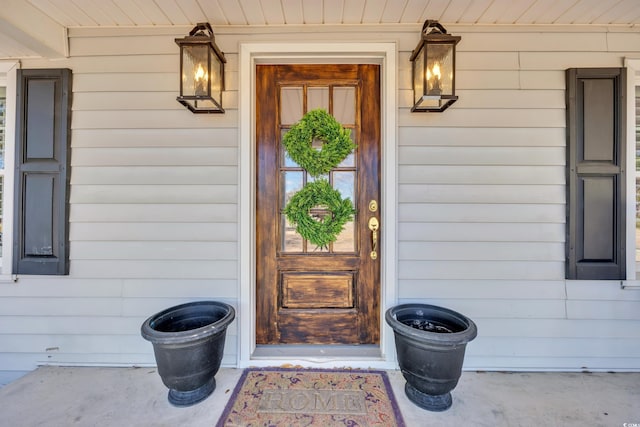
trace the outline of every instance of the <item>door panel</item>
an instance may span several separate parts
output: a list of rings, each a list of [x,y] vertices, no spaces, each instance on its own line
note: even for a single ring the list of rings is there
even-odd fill
[[[368,227],[371,216],[380,221],[379,211],[368,208],[372,200],[379,204],[380,126],[379,65],[288,65],[258,65],[256,71],[256,111],[257,187],[256,206],[257,313],[256,344],[374,344],[379,342],[380,259],[371,256],[374,246],[372,234]],[[288,222],[282,212],[289,199],[307,183],[314,179],[288,156],[281,143],[282,137],[306,112],[317,108],[325,108],[346,128],[350,130],[357,149],[324,177],[345,198],[350,198],[356,210],[354,220],[346,224],[337,241],[324,248],[319,248],[302,238]],[[326,215],[321,206],[311,209],[311,215]],[[322,141],[313,141],[314,148],[321,148]]]

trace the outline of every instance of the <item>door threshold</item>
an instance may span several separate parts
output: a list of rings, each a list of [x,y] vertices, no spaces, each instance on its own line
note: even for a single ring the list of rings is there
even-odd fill
[[[318,363],[345,360],[343,361],[380,361],[384,360],[379,345],[296,345],[283,344],[279,345],[257,345],[251,357],[252,360],[261,360],[265,359],[276,360],[305,360],[311,362]]]

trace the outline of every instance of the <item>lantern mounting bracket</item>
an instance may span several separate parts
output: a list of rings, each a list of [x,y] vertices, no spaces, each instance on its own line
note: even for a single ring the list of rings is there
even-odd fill
[[[447,34],[447,30],[436,20],[426,20],[423,25],[422,32],[424,34],[428,34],[432,31],[436,31],[442,34]],[[433,29],[431,30],[429,32],[429,29]]]

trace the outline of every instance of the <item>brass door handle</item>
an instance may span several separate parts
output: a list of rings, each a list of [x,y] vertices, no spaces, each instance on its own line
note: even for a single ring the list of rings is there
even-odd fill
[[[377,259],[378,235],[379,223],[376,217],[372,217],[369,219],[368,226],[372,233],[372,251],[370,252],[370,256],[373,260]]]

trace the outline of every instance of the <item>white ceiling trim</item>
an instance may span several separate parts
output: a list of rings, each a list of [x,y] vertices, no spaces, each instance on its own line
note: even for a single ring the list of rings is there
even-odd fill
[[[427,19],[437,19],[446,24],[541,24],[640,25],[640,2],[636,0],[189,0],[105,0],[95,1],[73,0],[6,0],[13,2],[18,1],[29,4],[64,27],[105,26],[194,25],[198,22],[207,21],[214,25],[272,25],[422,23]]]
[[[420,28],[426,19],[438,19],[449,31],[464,32],[463,28],[471,28],[475,31],[490,31],[517,26],[519,31],[557,31],[570,32],[587,27],[592,31],[640,31],[640,0],[187,0],[2,0],[0,11],[0,58],[25,58],[39,56],[51,58],[66,57],[69,53],[67,31],[72,35],[74,30],[115,31],[127,31],[131,29],[152,31],[164,28],[192,28],[197,22],[209,22],[217,33],[248,31],[263,28],[276,32],[318,31],[318,27],[327,28],[340,27],[341,31],[358,31],[373,27],[378,31],[392,31],[399,28]]]
[[[41,56],[51,58],[68,57],[69,53],[67,38],[67,28],[54,20],[38,9],[22,0],[3,0],[3,4],[0,10],[0,33],[14,40],[28,50]]]

